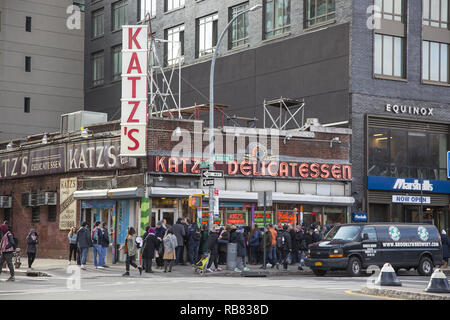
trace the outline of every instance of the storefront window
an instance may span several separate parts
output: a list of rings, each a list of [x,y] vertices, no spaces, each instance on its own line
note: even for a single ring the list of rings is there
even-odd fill
[[[431,179],[436,180],[447,180],[446,170],[448,143],[448,139],[446,134],[433,133],[422,131],[410,131],[397,129],[379,128],[369,128],[369,152],[368,156],[369,160],[368,173],[369,176],[377,176],[415,178]]]
[[[346,222],[346,208],[344,207],[325,207],[324,210],[324,224],[327,225],[345,224]]]
[[[383,204],[370,204],[369,211],[370,218],[370,222],[385,222],[389,221],[389,205]]]

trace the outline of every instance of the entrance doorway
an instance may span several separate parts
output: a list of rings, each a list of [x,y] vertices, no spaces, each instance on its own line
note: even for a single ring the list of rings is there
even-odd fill
[[[156,227],[156,223],[165,219],[167,223],[167,225],[172,226],[173,226],[175,221],[176,211],[175,209],[159,208],[154,208],[151,213],[150,224],[152,227]]]

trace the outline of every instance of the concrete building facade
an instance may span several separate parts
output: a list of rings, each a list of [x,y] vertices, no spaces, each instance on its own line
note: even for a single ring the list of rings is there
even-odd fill
[[[0,2],[0,111],[1,115],[0,124],[0,141],[46,132],[59,131],[61,114],[67,113],[83,109],[84,21],[84,13],[73,9],[74,0],[40,0],[36,1],[12,0],[5,0]],[[83,1],[76,1],[82,7]]]

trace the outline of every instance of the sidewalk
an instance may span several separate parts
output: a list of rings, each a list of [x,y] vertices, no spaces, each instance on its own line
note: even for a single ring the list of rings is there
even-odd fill
[[[260,269],[261,265],[249,265],[250,272],[246,272],[240,273],[225,269],[226,266],[220,265],[223,271],[219,272],[207,273],[203,276],[211,277],[224,276],[230,277],[253,276],[282,276],[305,275],[313,275],[309,268],[305,267],[303,271],[299,271],[296,265],[289,266],[287,271],[284,271],[280,265],[280,271],[275,268]],[[69,265],[67,260],[37,258],[33,264],[33,270],[28,270],[27,265],[23,263],[19,269],[15,269],[15,273],[19,276],[44,276],[52,276],[53,273],[58,272],[56,273],[66,272],[67,268],[71,266],[76,266],[76,264]],[[90,275],[107,276],[121,276],[125,271],[125,262],[120,262],[116,264],[108,264],[109,268],[97,269],[91,264],[89,262],[86,266],[87,270],[81,271]],[[173,276],[192,276],[199,277],[201,276],[193,271],[193,266],[185,266],[175,265],[171,274]],[[164,274],[163,270],[156,268],[156,264],[154,263],[152,268],[155,274]],[[138,270],[131,269],[132,274],[136,274]],[[2,271],[4,272],[8,272],[7,268]],[[144,271],[142,276],[147,275]]]

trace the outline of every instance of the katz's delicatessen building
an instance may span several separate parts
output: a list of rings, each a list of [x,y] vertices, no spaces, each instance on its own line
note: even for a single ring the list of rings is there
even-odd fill
[[[351,216],[350,209],[355,200],[351,196],[352,167],[349,161],[351,130],[342,128],[326,128],[319,125],[311,127],[308,131],[281,131],[281,135],[274,137],[264,136],[265,130],[256,130],[256,135],[236,134],[234,126],[220,129],[223,140],[228,142],[228,146],[223,146],[224,154],[215,153],[214,169],[224,172],[224,177],[214,181],[215,192],[218,196],[219,210],[214,219],[215,223],[220,225],[233,224],[239,226],[262,226],[264,219],[264,208],[258,206],[258,191],[272,191],[272,205],[266,208],[267,224],[302,223],[308,225],[312,223],[333,224],[350,222]],[[148,158],[148,168],[149,184],[147,191],[151,211],[148,223],[153,226],[162,219],[166,219],[169,225],[175,223],[178,218],[189,218],[207,225],[209,216],[208,202],[209,190],[201,181],[201,171],[208,168],[208,163],[199,156],[185,157],[181,154],[175,155],[169,150],[150,150]],[[190,208],[189,203],[189,196],[203,194],[203,208]],[[163,132],[152,132],[152,138],[167,142]],[[234,153],[228,150],[231,140]],[[279,158],[273,151],[279,149]],[[208,146],[203,142],[203,150]]]

